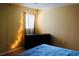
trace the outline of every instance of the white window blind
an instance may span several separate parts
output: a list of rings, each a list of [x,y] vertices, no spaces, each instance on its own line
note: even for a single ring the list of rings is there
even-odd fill
[[[35,16],[34,15],[30,15],[26,14],[25,19],[26,23],[25,21],[26,26],[25,24],[26,28],[27,29],[34,29],[34,28]]]

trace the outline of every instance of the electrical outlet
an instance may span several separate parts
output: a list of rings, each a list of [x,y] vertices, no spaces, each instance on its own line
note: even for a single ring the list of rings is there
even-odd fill
[[[66,43],[63,39],[62,43],[65,44]]]

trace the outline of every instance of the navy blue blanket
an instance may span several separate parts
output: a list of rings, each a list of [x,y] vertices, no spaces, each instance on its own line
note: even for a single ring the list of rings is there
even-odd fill
[[[20,54],[18,55],[27,56],[79,56],[79,51],[67,49],[58,47],[45,44],[40,45],[38,46],[23,52]]]

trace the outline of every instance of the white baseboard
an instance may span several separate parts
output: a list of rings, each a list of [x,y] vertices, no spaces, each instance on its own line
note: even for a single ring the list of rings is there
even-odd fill
[[[7,51],[0,53],[0,57],[1,56],[5,54],[10,53],[14,51],[22,48],[23,47],[20,47],[18,48]]]

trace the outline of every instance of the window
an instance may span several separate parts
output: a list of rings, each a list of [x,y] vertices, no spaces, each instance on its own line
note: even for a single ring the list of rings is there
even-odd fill
[[[25,27],[27,31],[26,30],[27,34],[32,34],[34,30],[35,17],[35,15],[30,14],[26,14],[25,17]]]

